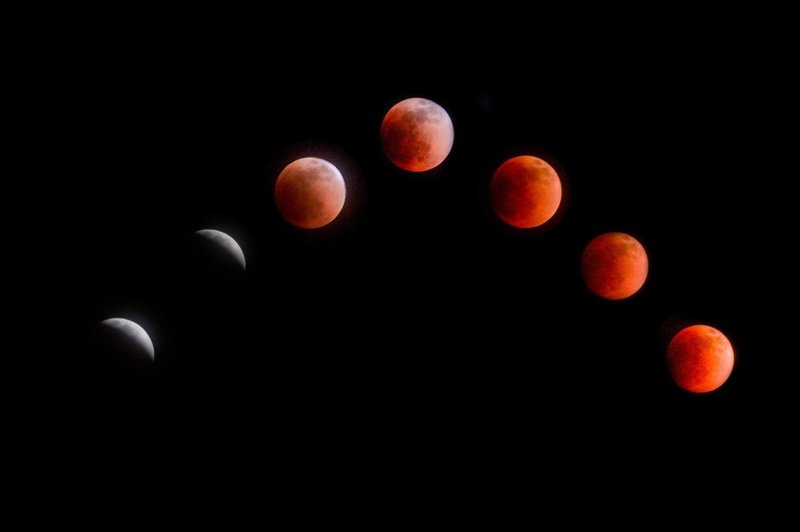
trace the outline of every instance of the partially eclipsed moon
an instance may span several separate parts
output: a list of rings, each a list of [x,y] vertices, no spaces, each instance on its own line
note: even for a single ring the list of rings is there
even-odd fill
[[[154,361],[154,346],[148,334],[141,326],[134,322],[123,318],[110,318],[101,322],[101,325],[105,326],[113,330],[126,344],[128,350],[140,355],[144,359],[150,362]]]
[[[279,175],[275,185],[275,199],[278,210],[289,223],[304,229],[316,229],[331,223],[340,213],[344,205],[346,193],[344,178],[338,169],[326,160],[314,157],[306,157],[294,161],[285,167]]]
[[[619,232],[610,232],[595,237],[586,247],[583,253],[581,266],[583,278],[588,288],[597,295],[603,298],[611,300],[619,300],[632,296],[642,287],[646,280],[648,273],[648,258],[644,247],[633,237],[627,234]]]
[[[236,241],[226,233],[212,229],[205,229],[194,232],[198,235],[205,238],[228,254],[240,265],[243,270],[246,269],[246,263],[244,253]]]
[[[547,222],[557,211],[561,202],[562,194],[561,180],[551,165],[537,157],[524,155],[511,158],[505,162],[495,171],[490,184],[490,198],[493,210],[505,222],[514,227],[525,229],[537,227]]]
[[[446,158],[450,152],[454,141],[454,128],[449,114],[438,104],[425,98],[408,98],[394,105],[386,114],[381,125],[380,135],[384,152],[391,162],[402,169],[413,172],[423,172],[439,166]]]
[[[667,363],[672,377],[678,386],[688,391],[696,393],[703,393],[715,390],[724,384],[732,372],[734,361],[734,350],[728,338],[721,331],[706,325],[693,325],[682,330],[672,338],[667,349]]]

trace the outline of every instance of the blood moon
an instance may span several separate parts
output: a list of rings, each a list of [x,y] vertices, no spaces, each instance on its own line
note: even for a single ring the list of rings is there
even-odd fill
[[[305,157],[296,160],[285,167],[278,176],[275,186],[275,199],[278,210],[289,223],[304,229],[316,229],[329,224],[338,216],[344,205],[346,194],[344,178],[336,166],[324,159],[313,157]]]
[[[383,150],[389,160],[402,169],[412,172],[423,172],[437,167],[446,159],[452,148],[454,140],[454,129],[450,116],[439,104],[424,98],[410,98],[401,101],[389,109],[382,122],[380,132]]]
[[[584,281],[588,288],[597,295],[605,299],[614,300],[624,299],[633,295],[642,287],[646,280],[648,273],[648,258],[644,247],[633,237],[627,234],[619,232],[609,232],[598,236],[589,242],[582,255],[581,268]]]
[[[667,348],[667,362],[672,378],[678,386],[688,391],[696,393],[703,393],[715,390],[724,384],[731,374],[734,363],[734,353],[732,345],[728,339],[721,331],[706,325],[693,325],[683,329],[672,338]]]
[[[512,226],[523,229],[533,228],[542,225],[552,218],[560,206],[562,197],[562,185],[559,176],[550,164],[536,156],[522,155],[507,160],[494,172],[490,185],[490,198],[493,210],[503,221]]]

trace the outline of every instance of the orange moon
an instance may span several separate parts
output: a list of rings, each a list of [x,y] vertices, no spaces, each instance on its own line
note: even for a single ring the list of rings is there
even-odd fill
[[[331,223],[340,213],[344,205],[346,193],[345,183],[341,173],[335,166],[326,160],[314,157],[305,157],[294,161],[285,167],[278,176],[275,186],[275,199],[278,210],[286,221],[298,227],[306,229],[316,229]]]
[[[667,363],[672,377],[676,384],[685,390],[696,393],[705,393],[715,390],[724,384],[731,374],[734,363],[734,352],[731,343],[723,333],[712,327],[705,325],[695,325],[685,328],[673,337],[667,348]]]
[[[382,122],[380,133],[384,152],[390,161],[400,168],[412,172],[423,172],[439,166],[446,158],[450,152],[454,141],[454,129],[450,116],[439,104],[424,98],[410,98],[401,101],[388,110]]]
[[[642,287],[646,280],[648,273],[648,258],[644,247],[633,237],[627,234],[619,232],[610,232],[595,237],[586,247],[582,256],[582,273],[586,286],[595,294],[603,298],[611,300],[619,300],[632,296]]]
[[[537,227],[551,219],[558,209],[562,198],[562,185],[559,177],[551,165],[538,157],[523,155],[506,160],[494,173],[490,185],[490,198],[493,210],[505,222],[514,227],[525,229]]]

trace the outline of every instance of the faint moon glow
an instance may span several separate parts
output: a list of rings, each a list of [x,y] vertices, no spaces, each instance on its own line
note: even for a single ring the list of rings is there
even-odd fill
[[[551,165],[538,157],[523,155],[506,160],[494,173],[490,185],[490,198],[493,211],[506,223],[516,228],[527,229],[539,226],[551,219],[558,209],[562,198],[562,185],[559,177]]]
[[[628,298],[640,290],[647,278],[649,265],[647,254],[643,246],[633,237],[627,234],[619,232],[609,232],[596,237],[584,248],[581,267],[583,278],[587,287],[595,294],[603,298],[611,300],[618,300]]]
[[[243,270],[247,268],[244,254],[241,248],[235,240],[226,233],[212,229],[202,229],[194,233],[208,240],[229,255],[240,265]]]
[[[667,362],[671,376],[677,385],[685,390],[696,393],[706,393],[717,389],[725,383],[732,372],[734,363],[734,350],[728,338],[721,331],[706,325],[694,325],[683,329],[673,337],[667,348]]]
[[[449,114],[439,104],[424,98],[410,98],[401,101],[388,110],[382,122],[380,133],[383,150],[389,160],[399,168],[412,172],[423,172],[439,166],[449,154],[454,142],[454,128]]]
[[[316,229],[329,224],[338,216],[344,205],[346,193],[344,178],[338,169],[326,160],[314,157],[305,157],[296,160],[285,167],[279,175],[275,185],[275,199],[278,210],[287,222],[304,229]]]
[[[134,322],[123,318],[109,318],[101,322],[101,325],[105,326],[115,331],[122,341],[123,339],[128,348],[151,362],[154,360],[154,346],[148,334],[141,326]]]

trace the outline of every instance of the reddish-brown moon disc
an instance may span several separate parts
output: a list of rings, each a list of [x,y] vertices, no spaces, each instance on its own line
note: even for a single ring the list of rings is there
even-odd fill
[[[514,227],[525,229],[537,227],[551,219],[558,209],[562,198],[562,186],[560,178],[551,165],[538,157],[523,155],[506,160],[494,173],[490,185],[490,199],[493,210],[504,222]]]
[[[383,150],[389,160],[399,168],[412,172],[423,172],[439,166],[446,158],[450,152],[454,141],[454,129],[450,116],[439,104],[424,98],[410,98],[401,101],[388,110],[382,122],[380,133]]]
[[[627,234],[619,232],[610,232],[595,237],[586,247],[582,255],[581,269],[584,281],[588,288],[595,294],[603,298],[611,300],[618,300],[628,298],[640,290],[647,278],[649,264],[647,254],[643,246],[633,237]]]
[[[344,179],[338,169],[326,160],[314,157],[306,157],[294,161],[285,167],[279,175],[275,185],[275,199],[277,208],[286,221],[298,227],[306,229],[314,229],[322,227],[330,223],[339,215],[345,202],[346,190]]]
[[[683,329],[672,338],[667,349],[667,364],[672,377],[676,384],[685,390],[696,393],[706,393],[717,389],[725,383],[732,372],[734,364],[734,350],[728,338],[721,331],[706,325],[694,325]]]

